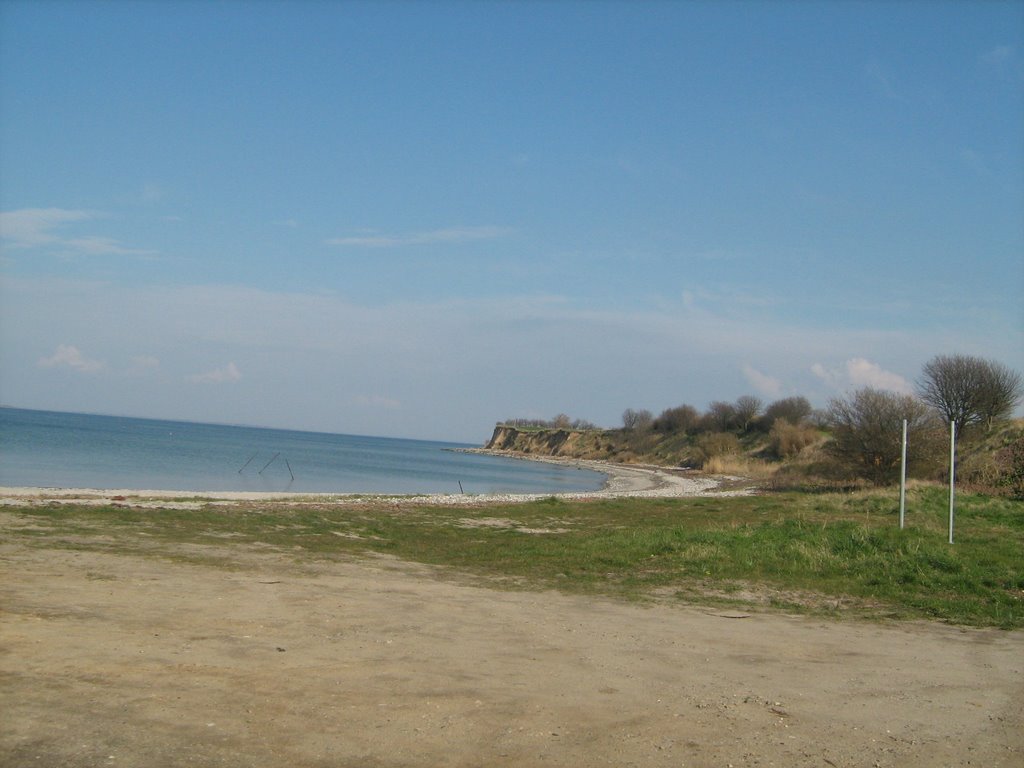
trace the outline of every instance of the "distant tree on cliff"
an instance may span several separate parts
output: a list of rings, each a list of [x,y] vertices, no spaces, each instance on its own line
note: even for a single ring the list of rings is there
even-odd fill
[[[738,427],[736,406],[726,401],[714,401],[709,405],[708,410],[701,420],[701,427],[703,432],[728,432]]]
[[[665,409],[654,421],[652,425],[655,431],[667,434],[680,432],[691,433],[696,431],[701,418],[696,408],[690,405],[682,405],[677,407]]]
[[[650,428],[653,421],[653,416],[651,412],[645,409],[637,410],[631,409],[627,409],[623,412],[622,419],[623,427],[628,430],[645,430]]]
[[[568,428],[571,426],[572,422],[569,416],[563,413],[561,413],[554,417],[551,422],[551,426],[558,428]]]

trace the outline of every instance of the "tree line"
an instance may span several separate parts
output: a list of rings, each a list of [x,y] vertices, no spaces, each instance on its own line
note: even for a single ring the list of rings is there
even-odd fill
[[[582,419],[573,419],[565,414],[560,414],[551,419],[525,418],[515,418],[502,421],[499,425],[523,429],[561,429],[584,430],[595,430],[600,428],[593,423]]]

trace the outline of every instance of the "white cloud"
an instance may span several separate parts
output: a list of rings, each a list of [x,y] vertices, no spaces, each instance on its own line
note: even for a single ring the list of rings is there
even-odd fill
[[[234,362],[229,362],[225,366],[202,373],[192,375],[187,377],[189,382],[196,383],[221,383],[232,382],[240,380],[242,376],[239,370]]]
[[[857,357],[847,360],[841,369],[830,369],[819,363],[814,363],[811,367],[812,373],[835,390],[857,389],[867,387],[907,394],[913,391],[911,384],[901,375],[885,370],[879,365],[864,358]]]
[[[742,368],[743,375],[758,392],[765,395],[776,397],[781,394],[782,386],[781,381],[762,372],[749,365],[744,365]]]
[[[129,255],[146,256],[155,255],[155,251],[126,247],[114,238],[91,235],[71,237],[61,234],[58,230],[70,224],[98,219],[101,215],[91,211],[48,208],[44,209],[22,209],[0,213],[0,235],[6,247],[12,249],[28,249],[45,247],[54,250],[86,255]]]
[[[442,243],[457,243],[503,237],[511,232],[510,228],[487,226],[479,227],[457,227],[407,234],[370,234],[329,239],[327,243],[333,245],[373,248],[383,248]]]
[[[82,373],[97,373],[105,367],[103,362],[86,358],[76,346],[62,344],[57,347],[55,352],[52,356],[38,359],[38,365],[45,368],[60,367],[67,367]]]

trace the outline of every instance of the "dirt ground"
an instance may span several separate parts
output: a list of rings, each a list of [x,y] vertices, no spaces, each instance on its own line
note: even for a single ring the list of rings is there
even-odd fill
[[[750,615],[674,605],[645,606],[553,593],[501,592],[459,582],[436,570],[385,559],[303,565],[278,553],[232,552],[237,567],[197,565],[164,558],[26,548],[0,544],[0,766],[141,767],[197,766],[325,768],[391,766],[1019,766],[1024,764],[1024,633],[962,629],[919,623],[886,626],[775,615]]]

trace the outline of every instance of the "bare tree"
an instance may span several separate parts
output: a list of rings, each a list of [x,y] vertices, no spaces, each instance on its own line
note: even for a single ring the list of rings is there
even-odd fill
[[[941,430],[935,412],[915,397],[871,388],[864,388],[843,399],[832,399],[828,411],[830,425],[833,431],[833,441],[829,444],[831,452],[857,474],[878,483],[895,479],[901,455],[902,420],[907,419],[911,438],[908,442],[908,464],[912,467],[930,467],[932,462],[942,454]]]
[[[994,424],[1007,419],[1024,396],[1024,383],[1018,373],[995,361],[988,361],[978,398],[978,408],[987,429],[991,430]]]
[[[623,427],[628,430],[644,430],[649,429],[653,421],[653,416],[649,410],[643,409],[638,411],[633,409],[626,409],[622,416]]]
[[[760,413],[763,405],[761,400],[755,396],[746,395],[738,398],[734,406],[736,424],[743,432],[747,432]]]
[[[665,409],[652,424],[656,432],[669,433],[681,432],[690,433],[695,431],[700,420],[700,416],[697,410],[693,406],[685,404],[677,407]]]
[[[713,401],[709,406],[707,411],[702,419],[702,424],[704,431],[713,432],[726,432],[734,429],[737,425],[737,416],[735,406],[731,403],[720,401]]]
[[[571,427],[572,422],[569,416],[563,413],[560,413],[553,418],[550,423],[550,426],[554,428],[565,429]]]
[[[983,424],[989,428],[996,422],[1010,416],[1024,394],[1021,376],[1000,363],[966,355],[940,355],[927,362],[917,383],[918,394],[924,401],[938,410],[948,422],[956,422],[960,428]]]

